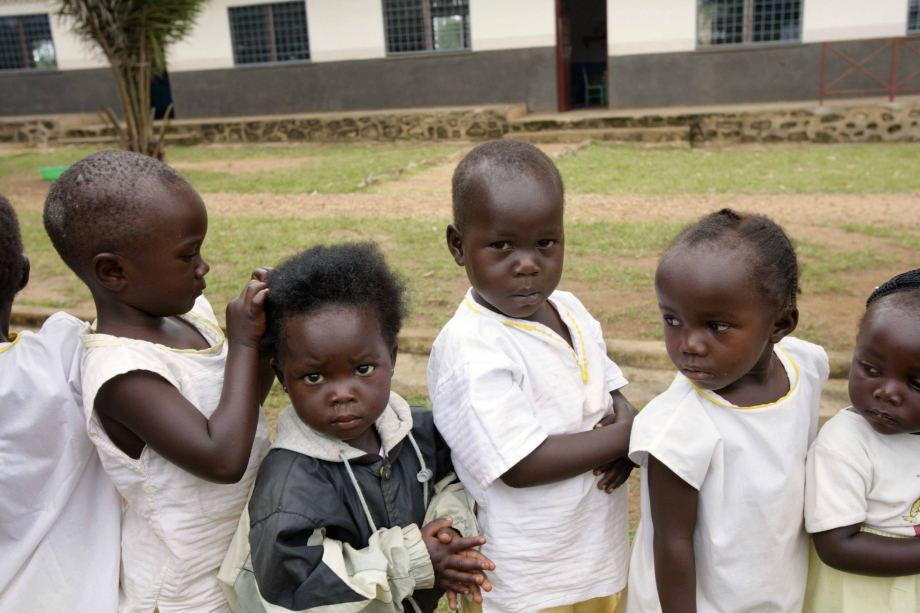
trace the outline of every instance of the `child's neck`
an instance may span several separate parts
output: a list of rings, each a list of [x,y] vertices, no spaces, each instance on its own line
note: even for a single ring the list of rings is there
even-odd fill
[[[197,329],[177,316],[157,316],[117,300],[101,300],[97,298],[95,302],[97,315],[96,333],[145,341],[177,349],[187,349],[198,350],[207,349],[210,345]]]
[[[368,454],[375,455],[380,454],[382,443],[378,433],[377,433],[375,425],[371,425],[360,435],[352,439],[346,441],[349,445]]]
[[[749,407],[775,403],[786,395],[790,391],[791,383],[782,362],[776,354],[772,343],[768,343],[764,353],[752,369],[746,374],[731,384],[715,392],[736,406]]]
[[[11,316],[12,306],[12,302],[0,305],[0,336],[0,343],[8,341]]]

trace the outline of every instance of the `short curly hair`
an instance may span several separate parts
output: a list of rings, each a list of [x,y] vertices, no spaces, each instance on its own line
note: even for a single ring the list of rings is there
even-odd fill
[[[876,288],[867,300],[866,309],[860,321],[858,330],[861,334],[865,324],[871,313],[881,308],[894,308],[920,317],[920,269],[915,269],[897,275]]]
[[[169,186],[191,187],[184,177],[164,163],[145,155],[119,150],[104,150],[91,155],[72,165],[53,184],[46,199],[43,216],[45,229],[61,258],[84,281],[89,263],[96,254],[108,251],[117,252],[140,242],[150,234],[141,223],[142,212],[154,206],[144,195],[140,185],[146,180],[155,180]]]
[[[726,208],[707,215],[687,226],[673,239],[662,258],[662,263],[679,247],[703,245],[721,246],[726,245],[736,248],[749,248],[755,257],[756,269],[752,272],[763,294],[778,310],[791,311],[797,307],[797,298],[800,293],[800,270],[794,245],[781,226],[765,216],[739,212]]]
[[[277,356],[285,347],[284,322],[291,317],[309,315],[330,306],[369,307],[375,309],[384,341],[391,346],[396,345],[398,335],[408,311],[406,296],[406,283],[402,276],[391,269],[379,248],[374,242],[365,242],[312,247],[284,261],[268,278],[269,293],[265,305],[267,325],[261,344],[262,353]]]
[[[504,139],[485,142],[472,149],[460,162],[454,172],[452,179],[452,203],[454,224],[462,231],[466,224],[474,197],[481,182],[505,181],[517,177],[525,176],[549,181],[558,194],[564,206],[564,184],[558,169],[550,157],[532,144],[510,139]]]
[[[0,195],[0,304],[6,304],[12,301],[19,289],[24,269],[24,261],[22,257],[24,250],[17,215],[10,202],[6,197]]]

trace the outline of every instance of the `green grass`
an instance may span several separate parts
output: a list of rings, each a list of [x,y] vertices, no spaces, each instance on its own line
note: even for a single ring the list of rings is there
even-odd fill
[[[175,147],[167,149],[167,163],[254,160],[299,160],[299,166],[251,172],[183,169],[182,173],[202,193],[222,191],[236,193],[274,192],[279,193],[344,193],[358,191],[358,185],[367,178],[431,158],[452,154],[460,149],[456,146],[390,145],[386,146],[346,145],[308,146],[294,147],[235,147],[231,148]],[[25,175],[36,176],[40,167],[69,165],[100,149],[91,147],[76,147],[49,151],[33,151],[0,157],[0,178]]]
[[[845,223],[841,227],[848,232],[857,233],[872,236],[890,238],[894,238],[899,247],[916,250],[920,249],[920,236],[918,233],[890,227],[886,227],[867,224]]]
[[[915,171],[920,163],[920,147],[913,144],[889,144],[748,151],[659,150],[596,144],[558,161],[567,189],[577,193],[693,194],[716,193],[772,194],[793,193],[836,193],[911,192],[920,190],[920,173]]]
[[[898,262],[897,258],[880,254],[870,249],[851,250],[842,252],[831,252],[823,245],[805,240],[797,242],[796,247],[799,256],[804,263],[801,282],[804,291],[811,293],[820,293],[835,292],[853,294],[843,274],[878,266],[890,266]]]
[[[453,262],[444,243],[444,222],[409,220],[342,218],[286,219],[255,217],[211,217],[203,254],[211,265],[206,294],[218,311],[241,290],[254,266],[276,265],[284,258],[313,245],[373,239],[379,243],[397,269],[409,279],[413,309],[419,323],[434,327],[444,325],[456,306],[457,291],[466,285],[465,272]],[[578,239],[566,254],[565,278],[613,287],[649,285],[651,273],[618,262],[637,253],[653,254],[665,245],[678,226],[667,223],[596,222],[567,224],[567,235]],[[66,281],[66,303],[54,304],[58,308],[91,301],[89,293],[60,260],[46,236],[38,213],[23,213],[20,218],[27,253],[32,261],[34,278],[63,277]]]

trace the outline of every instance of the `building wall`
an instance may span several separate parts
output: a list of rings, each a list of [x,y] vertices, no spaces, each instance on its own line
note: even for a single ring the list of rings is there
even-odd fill
[[[610,106],[616,108],[676,106],[807,100],[818,100],[822,42],[904,36],[907,28],[907,0],[804,0],[801,42],[700,48],[696,44],[696,0],[685,0],[679,4],[671,0],[648,0],[638,3],[627,0],[608,0],[608,80]],[[846,43],[847,53],[862,58],[876,49],[878,44],[867,41]],[[857,74],[851,81],[854,89],[874,86]]]

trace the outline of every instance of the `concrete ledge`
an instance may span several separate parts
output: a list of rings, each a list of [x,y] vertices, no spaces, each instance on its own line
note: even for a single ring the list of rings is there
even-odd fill
[[[674,369],[663,342],[634,340],[606,339],[608,356],[619,365],[649,370],[670,371]],[[424,356],[429,355],[438,331],[422,329],[405,329],[399,336],[398,340],[401,353]],[[39,329],[45,320],[60,309],[42,307],[22,306],[14,309],[11,316],[11,325],[20,327]],[[830,379],[846,379],[849,375],[851,357],[849,353],[829,350]],[[87,322],[95,321],[95,313],[91,311],[68,311],[71,315]]]

